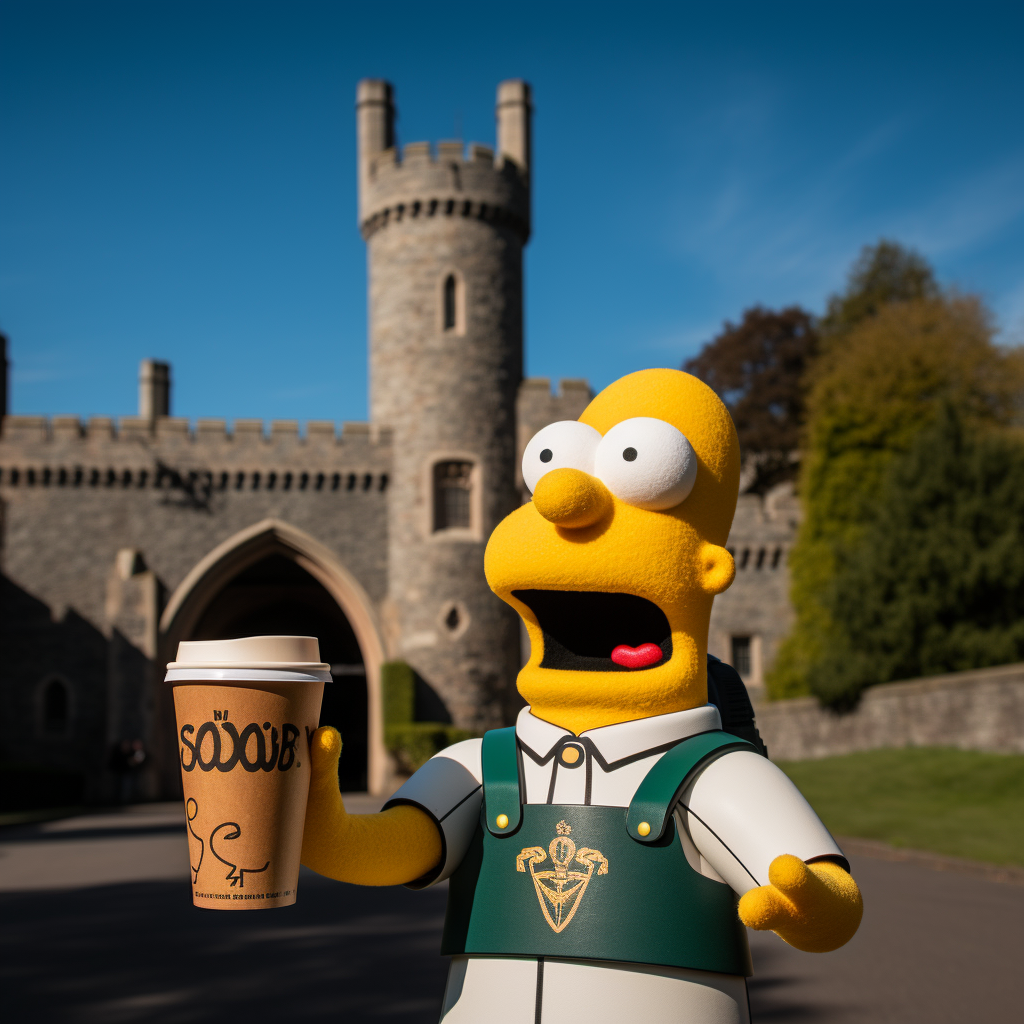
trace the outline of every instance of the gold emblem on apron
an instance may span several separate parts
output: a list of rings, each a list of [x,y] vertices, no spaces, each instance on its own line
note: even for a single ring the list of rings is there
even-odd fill
[[[549,845],[547,851],[540,847],[525,847],[516,858],[516,870],[524,873],[528,864],[542,912],[550,927],[557,933],[563,931],[572,919],[579,906],[596,866],[598,875],[607,875],[608,861],[599,850],[584,848],[578,849],[570,837],[571,826],[563,820],[556,825],[556,836]],[[540,871],[535,867],[546,860],[549,855],[554,868]],[[587,870],[568,870],[573,861]]]

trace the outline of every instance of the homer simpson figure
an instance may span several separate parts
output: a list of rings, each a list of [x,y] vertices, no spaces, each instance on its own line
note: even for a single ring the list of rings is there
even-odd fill
[[[491,588],[522,615],[532,653],[517,682],[527,703],[514,727],[456,744],[432,758],[401,787],[379,815],[347,815],[337,788],[340,736],[331,728],[316,732],[302,862],[335,879],[367,885],[406,884],[416,888],[450,880],[442,952],[453,957],[441,1015],[445,1024],[549,1024],[554,1021],[734,1024],[750,1021],[745,983],[751,965],[744,928],[771,929],[799,950],[828,952],[848,942],[860,925],[862,899],[840,848],[786,775],[746,742],[722,730],[719,710],[707,702],[706,647],[712,599],[734,580],[734,561],[725,548],[738,494],[739,452],[736,432],[725,406],[705,384],[678,370],[649,370],[628,375],[598,394],[579,420],[546,426],[526,447],[522,471],[534,499],[508,516],[490,537],[484,565]]]

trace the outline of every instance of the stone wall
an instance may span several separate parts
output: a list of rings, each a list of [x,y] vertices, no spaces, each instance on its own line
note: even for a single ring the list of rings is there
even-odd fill
[[[166,601],[191,570],[218,545],[268,518],[287,523],[330,549],[376,603],[386,593],[387,509],[391,462],[389,437],[362,424],[347,424],[339,436],[335,423],[309,423],[304,438],[294,422],[278,422],[267,431],[262,421],[237,421],[230,432],[224,420],[201,420],[194,431],[184,419],[94,418],[85,424],[74,417],[7,416],[0,435],[0,761],[85,773],[93,781],[100,780],[111,740],[142,735],[152,744],[157,624]],[[49,678],[62,679],[70,696],[69,725],[57,735],[46,732],[41,702]]]
[[[876,686],[867,690],[855,711],[840,715],[824,709],[812,698],[756,703],[757,725],[773,760],[815,759],[863,750],[917,746],[943,746],[1003,753],[1024,753],[1024,663]]]
[[[239,530],[267,518],[277,518],[307,532],[334,550],[374,600],[384,597],[386,532],[382,520],[390,487],[391,451],[389,434],[371,432],[367,424],[346,424],[339,437],[335,423],[310,423],[303,438],[295,421],[277,422],[267,432],[262,421],[238,420],[230,433],[224,420],[200,420],[194,432],[186,419],[166,418],[153,425],[135,418],[94,418],[84,425],[75,417],[5,417],[0,438],[0,493],[5,504],[2,563],[5,574],[51,606],[58,618],[69,605],[96,624],[102,621],[106,578],[119,548],[136,547],[165,586],[173,590],[200,558]]]
[[[774,661],[778,645],[791,629],[794,614],[789,600],[790,577],[787,558],[795,540],[800,518],[800,508],[791,483],[783,483],[763,497],[754,493],[740,494],[727,546],[736,561],[736,576],[731,588],[714,599],[709,631],[709,652],[732,665],[732,637],[747,637],[750,641],[751,666],[744,678],[752,697],[756,699],[764,693],[764,677]]]

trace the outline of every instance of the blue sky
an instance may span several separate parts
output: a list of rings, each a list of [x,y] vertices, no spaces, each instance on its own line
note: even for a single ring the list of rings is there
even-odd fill
[[[19,413],[133,414],[138,360],[146,356],[174,363],[174,413],[186,416],[357,419],[366,417],[365,253],[355,225],[354,89],[359,77],[387,77],[396,85],[401,142],[454,137],[492,143],[494,89],[502,77],[526,77],[535,92],[534,234],[527,252],[527,374],[586,377],[597,387],[641,366],[677,365],[749,305],[800,303],[819,312],[862,246],[884,235],[916,247],[935,265],[942,281],[986,297],[1005,341],[1024,341],[1024,5],[1017,3],[535,4],[248,2],[65,2],[1,0],[0,22],[0,326],[11,338],[12,410]]]

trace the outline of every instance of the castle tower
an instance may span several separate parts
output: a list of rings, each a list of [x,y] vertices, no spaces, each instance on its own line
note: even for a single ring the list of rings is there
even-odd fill
[[[407,144],[400,156],[395,147],[393,90],[387,82],[365,79],[358,87],[359,224],[368,248],[371,421],[393,431],[393,470],[389,506],[389,593],[383,620],[392,656],[405,659],[444,701],[456,724],[466,727],[494,726],[506,715],[519,660],[518,625],[514,614],[490,592],[483,575],[483,550],[492,528],[516,506],[516,395],[522,377],[523,249],[530,233],[530,89],[524,81],[503,81],[497,92],[498,150],[452,142]]]

